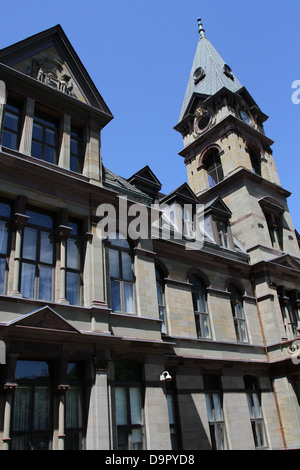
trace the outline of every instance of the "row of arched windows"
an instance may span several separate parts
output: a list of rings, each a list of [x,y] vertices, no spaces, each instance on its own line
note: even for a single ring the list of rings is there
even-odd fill
[[[109,238],[109,267],[111,307],[113,312],[135,313],[134,284],[134,274],[132,264],[131,248],[127,240],[118,233],[114,233]],[[207,293],[208,283],[203,281],[199,276],[193,273],[188,277],[188,281],[191,285],[191,290],[192,300],[195,318],[195,324],[198,338],[212,339],[212,332],[207,300]],[[248,342],[248,337],[245,317],[243,307],[243,292],[230,282],[228,289],[230,296],[231,307],[236,336],[238,342]],[[157,300],[159,316],[161,323],[161,333],[167,334],[166,304],[165,299],[165,280],[168,276],[167,272],[158,262],[155,266]]]

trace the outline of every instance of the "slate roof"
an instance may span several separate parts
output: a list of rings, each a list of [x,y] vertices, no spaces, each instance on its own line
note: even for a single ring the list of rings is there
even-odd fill
[[[181,121],[185,114],[192,97],[193,97],[194,93],[211,96],[215,94],[224,87],[228,89],[232,92],[236,92],[243,87],[232,71],[232,78],[224,73],[224,64],[228,66],[207,38],[199,18],[199,39],[186,91],[180,115],[179,122]],[[195,83],[194,72],[201,67],[203,69],[205,76],[197,82]]]

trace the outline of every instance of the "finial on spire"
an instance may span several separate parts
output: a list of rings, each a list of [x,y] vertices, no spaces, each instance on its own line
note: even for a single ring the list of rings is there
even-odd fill
[[[198,31],[200,35],[200,37],[205,37],[205,29],[203,27],[201,18],[199,18],[197,19],[198,23]]]

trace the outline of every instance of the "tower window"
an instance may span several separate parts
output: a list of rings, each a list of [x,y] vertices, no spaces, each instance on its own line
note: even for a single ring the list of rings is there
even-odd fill
[[[251,163],[253,173],[257,174],[257,175],[261,176],[261,165],[259,156],[252,150],[250,148],[249,152]]]
[[[216,149],[212,149],[209,153],[205,161],[205,166],[208,176],[209,184],[211,188],[224,179],[224,176],[221,162],[220,158],[219,153]]]

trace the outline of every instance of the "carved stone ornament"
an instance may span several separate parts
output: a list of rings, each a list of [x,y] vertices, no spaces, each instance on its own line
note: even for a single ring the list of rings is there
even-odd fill
[[[207,109],[203,107],[198,107],[195,113],[195,118],[198,119],[206,114],[207,114]]]
[[[49,57],[40,60],[36,59],[32,59],[31,64],[27,72],[27,74],[39,81],[66,94],[75,98],[77,97],[74,91],[74,88],[71,77],[67,74],[65,72],[63,65],[56,59]]]

